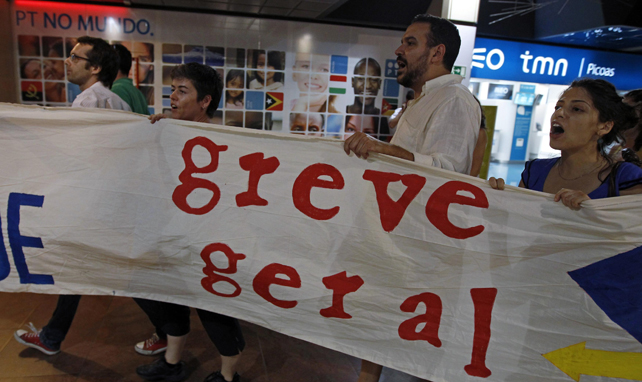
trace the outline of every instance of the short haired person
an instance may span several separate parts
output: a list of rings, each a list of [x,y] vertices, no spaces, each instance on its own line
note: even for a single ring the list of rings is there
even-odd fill
[[[69,81],[79,86],[82,91],[73,102],[72,107],[85,107],[115,109],[129,111],[130,107],[117,95],[108,89],[116,77],[118,59],[115,51],[109,44],[102,39],[85,36],[79,38],[69,57],[65,61]],[[24,345],[34,348],[48,355],[52,355],[58,353],[74,318],[81,296],[77,295],[60,295],[54,312],[47,325],[39,331],[31,324],[32,331],[19,330],[14,333],[15,339]]]
[[[131,111],[129,105],[109,89],[112,85],[117,75],[118,69],[118,56],[112,47],[103,39],[86,36],[78,38],[77,43],[65,61],[67,68],[67,77],[70,82],[79,86],[81,92],[72,103],[72,107],[84,107],[114,109]]]
[[[381,84],[381,68],[378,62],[372,58],[363,58],[355,64],[354,75],[352,79],[352,86],[354,90],[355,98],[353,104],[346,107],[346,113],[351,114],[367,114],[380,115],[380,109],[375,106],[375,99],[379,92]]]
[[[179,381],[188,378],[185,363],[181,361],[184,348],[190,328],[190,307],[164,302],[134,298],[136,302],[148,316],[155,327],[156,332],[147,340],[137,344],[134,349],[140,354],[151,355],[165,352],[164,356],[149,364],[139,366],[136,371],[141,378],[152,381],[162,380]],[[170,100],[171,104],[171,118],[195,122],[210,123],[219,104],[223,88],[222,79],[212,67],[197,63],[187,63],[173,67],[170,74],[172,80]],[[237,319],[201,309],[196,309],[205,330],[221,355],[221,370],[214,372],[205,378],[205,382],[240,382],[240,377],[236,371],[245,343],[239,323]],[[149,117],[152,123],[168,116],[162,114],[156,114]]]
[[[140,114],[149,115],[149,111],[147,101],[144,95],[138,88],[133,85],[133,80],[129,76],[132,65],[132,56],[129,50],[121,44],[114,44],[113,47],[118,56],[118,72],[115,80],[112,86],[111,90],[124,100],[131,108],[133,112]]]
[[[389,144],[373,138],[362,132],[357,132],[345,140],[344,147],[347,154],[354,152],[357,157],[367,159],[370,153],[379,153],[394,156],[430,166],[437,167],[465,174],[470,173],[473,154],[480,128],[481,116],[480,107],[468,89],[461,84],[463,77],[451,74],[452,68],[458,54],[461,42],[456,26],[448,20],[429,15],[417,15],[403,36],[401,44],[395,52],[398,65],[397,80],[401,85],[413,89],[416,96],[414,100],[408,102],[408,106],[398,122],[396,132]],[[378,381],[382,366],[363,360],[359,382]]]

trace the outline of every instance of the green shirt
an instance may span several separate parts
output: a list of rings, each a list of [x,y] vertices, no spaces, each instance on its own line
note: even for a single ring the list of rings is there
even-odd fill
[[[115,81],[112,86],[111,91],[115,93],[127,103],[131,108],[133,112],[146,115],[149,115],[147,100],[141,91],[134,86],[131,78],[122,78]]]

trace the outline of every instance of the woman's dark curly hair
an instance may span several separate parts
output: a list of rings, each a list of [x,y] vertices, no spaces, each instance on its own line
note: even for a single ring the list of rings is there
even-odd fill
[[[598,152],[606,159],[609,165],[600,171],[599,178],[603,180],[614,162],[610,155],[605,149],[612,143],[623,139],[622,132],[635,126],[637,122],[637,117],[634,108],[622,102],[623,97],[619,96],[614,85],[607,81],[599,79],[585,79],[574,80],[566,91],[572,88],[582,88],[588,93],[593,103],[599,114],[599,121],[603,123],[612,121],[613,125],[612,129],[598,140],[597,147]],[[639,158],[626,155],[630,161],[639,165],[640,163]]]

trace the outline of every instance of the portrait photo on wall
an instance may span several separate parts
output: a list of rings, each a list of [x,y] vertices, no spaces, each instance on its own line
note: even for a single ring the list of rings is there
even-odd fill
[[[49,104],[50,102],[57,103],[63,103],[67,102],[66,87],[64,82],[55,82],[45,81],[44,90],[45,88],[45,99]]]
[[[346,107],[346,113],[351,114],[360,114],[381,115],[381,109],[376,106],[376,97],[378,97],[382,82],[381,75],[381,65],[373,58],[369,57],[360,59],[356,64],[354,68],[351,83],[354,94],[354,102]]]
[[[267,52],[263,50],[248,49],[248,58],[247,67],[255,70],[248,70],[247,75],[247,88],[254,90],[264,89],[267,90],[278,90],[284,87],[284,83],[285,73],[283,72],[285,64],[285,52],[271,51]]]
[[[347,115],[345,120],[344,137],[345,138],[356,132],[362,132],[378,139],[386,141],[389,134],[389,129],[386,117],[377,117],[369,115],[362,115]]]
[[[225,79],[225,109],[244,109],[244,91],[245,71],[238,69],[228,69]]]
[[[142,84],[154,84],[154,46],[152,43],[138,42],[133,42],[130,51],[132,53],[132,57],[134,61],[131,74],[133,78],[137,78],[137,83]],[[138,65],[136,65],[136,61],[138,58]]]
[[[319,137],[323,136],[325,125],[325,115],[320,113],[290,113],[289,117],[290,133],[299,134]]]
[[[22,58],[19,60],[20,70],[20,79],[42,79],[42,63],[40,59],[32,58]]]
[[[43,79],[51,81],[64,81],[66,69],[64,63],[64,45],[62,37],[55,37],[43,36],[42,40],[44,60],[43,61]]]
[[[298,97],[291,102],[290,110],[294,112],[337,112],[334,105],[335,97],[329,98],[328,93],[330,65],[330,55],[313,54],[301,52],[296,52],[294,62],[292,69],[292,79],[295,83],[299,93]]]

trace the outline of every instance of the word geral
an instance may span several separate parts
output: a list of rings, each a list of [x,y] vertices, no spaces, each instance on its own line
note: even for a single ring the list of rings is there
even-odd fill
[[[442,297],[434,293],[425,291],[408,297],[400,304],[399,311],[406,313],[417,313],[418,309],[425,312],[405,320],[399,324],[397,331],[399,338],[406,341],[424,341],[437,348],[443,347],[439,334],[443,309]],[[218,242],[207,245],[201,252],[201,257],[205,264],[203,271],[205,276],[201,281],[201,286],[208,292],[220,297],[229,298],[239,297],[243,290],[239,283],[231,277],[238,272],[238,262],[247,258],[245,254],[237,253],[226,244]],[[485,378],[491,376],[491,371],[486,365],[486,357],[491,335],[492,312],[497,294],[497,288],[472,288],[470,292],[474,308],[474,331],[470,364],[464,366],[464,370],[468,375]],[[296,289],[302,288],[302,280],[300,274],[294,267],[284,264],[272,263],[260,270],[253,278],[252,287],[255,293],[269,303],[281,309],[294,309],[299,301],[282,299],[272,293],[270,287],[274,285]],[[365,282],[359,275],[348,276],[346,270],[322,278],[323,287],[332,291],[331,306],[320,309],[319,314],[326,319],[351,319],[352,315],[345,310],[344,303],[348,295],[357,293]],[[226,267],[215,266],[212,256],[225,257]],[[223,292],[220,283],[225,284],[233,289]],[[214,287],[218,284],[218,290]]]

